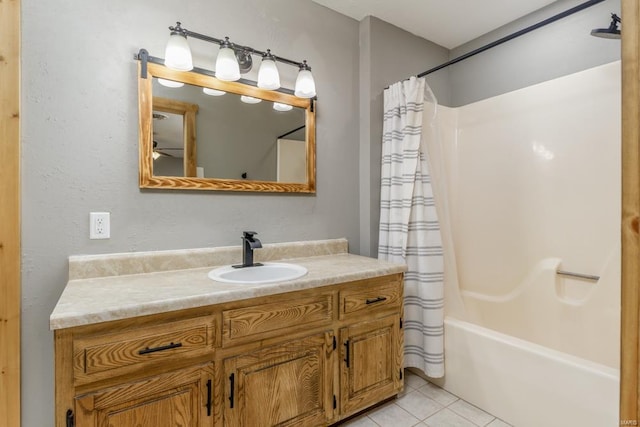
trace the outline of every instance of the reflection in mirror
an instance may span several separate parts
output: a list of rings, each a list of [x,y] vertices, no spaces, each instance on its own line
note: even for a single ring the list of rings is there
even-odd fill
[[[210,95],[202,87],[186,84],[179,88],[167,88],[153,78],[153,135],[157,145],[153,152],[161,154],[155,156],[153,174],[157,176],[195,176],[182,168],[183,150],[183,116],[173,114],[166,118],[158,107],[157,99],[171,99],[175,102],[190,105],[196,110],[197,147],[196,168],[198,177],[221,179],[243,179],[267,181],[305,183],[306,179],[305,170],[306,159],[305,144],[305,109],[282,104],[276,109],[276,104],[256,98],[223,92]]]
[[[312,107],[315,100],[304,99],[285,93],[265,90],[237,82],[223,82],[204,74],[174,71],[154,63],[148,63],[147,79],[140,76],[140,187],[145,188],[204,189],[241,191],[315,192],[315,114]]]
[[[165,114],[154,108],[153,115],[153,166],[154,174],[161,176],[185,176],[183,164],[184,153],[183,138],[183,116],[178,114],[168,113]]]
[[[196,176],[196,117],[199,108],[197,104],[189,103],[174,99],[154,96],[153,101],[152,127],[153,143],[153,169],[155,174],[161,176],[178,176],[192,177]]]

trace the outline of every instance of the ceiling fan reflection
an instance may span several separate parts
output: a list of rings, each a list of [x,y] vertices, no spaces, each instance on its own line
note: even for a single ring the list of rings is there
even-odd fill
[[[166,152],[168,151],[177,150],[177,151],[181,151],[185,150],[183,148],[159,147],[158,146],[158,142],[154,140],[153,143],[153,159],[156,160],[160,157],[162,156],[167,157],[178,157],[176,156]]]

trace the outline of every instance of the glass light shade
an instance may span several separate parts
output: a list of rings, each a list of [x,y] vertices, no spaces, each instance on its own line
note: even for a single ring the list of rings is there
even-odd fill
[[[286,104],[275,102],[273,104],[273,109],[277,111],[281,111],[284,112],[292,110],[293,106]]]
[[[203,87],[203,92],[208,95],[213,96],[221,96],[226,94],[226,92],[219,90]]]
[[[263,89],[274,90],[280,88],[280,79],[278,70],[276,64],[274,60],[267,57],[262,59],[262,61],[259,70],[257,86]]]
[[[245,103],[252,104],[256,104],[261,102],[262,100],[258,98],[247,96],[243,95],[242,97],[241,95],[241,101]]]
[[[173,88],[178,88],[184,86],[184,83],[160,78],[158,78],[158,83],[166,87]]]
[[[306,69],[301,69],[298,74],[296,81],[294,94],[298,97],[305,98],[312,98],[316,96],[316,92],[315,83],[312,75],[310,70]]]
[[[156,160],[161,157],[161,154],[155,151],[153,151],[152,156],[153,160]]]
[[[168,68],[180,71],[189,71],[193,69],[193,64],[191,52],[185,35],[173,32],[171,35],[167,43],[165,51],[165,64]]]
[[[236,58],[233,48],[221,46],[216,61],[215,77],[224,81],[236,81],[240,79],[239,65]]]

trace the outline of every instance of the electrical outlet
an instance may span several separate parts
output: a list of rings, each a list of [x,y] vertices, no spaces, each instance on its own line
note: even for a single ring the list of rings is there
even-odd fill
[[[110,239],[110,212],[90,212],[90,228],[89,239]]]

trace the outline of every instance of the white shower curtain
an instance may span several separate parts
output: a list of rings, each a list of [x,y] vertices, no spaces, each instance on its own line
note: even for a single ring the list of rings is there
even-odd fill
[[[444,268],[442,243],[431,183],[427,158],[427,150],[423,135],[423,116],[435,121],[437,100],[423,78],[412,77],[408,80],[391,85],[384,93],[384,107],[381,200],[378,258],[391,261],[404,262],[409,266],[405,278],[405,308],[404,323],[405,345],[405,367],[417,367],[430,377],[442,377],[444,373],[444,346],[443,339],[444,319],[443,304],[444,288],[443,284]],[[438,137],[434,127],[426,127],[432,131],[428,138]],[[425,108],[432,110],[432,114],[425,113]]]

